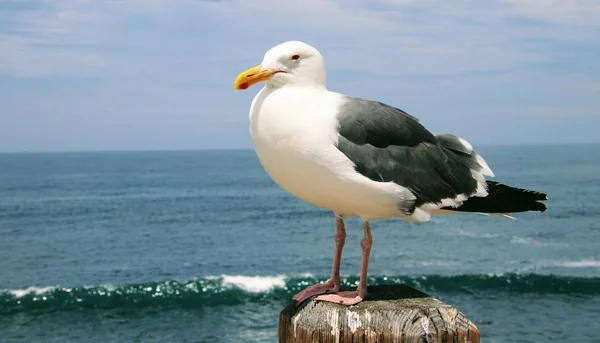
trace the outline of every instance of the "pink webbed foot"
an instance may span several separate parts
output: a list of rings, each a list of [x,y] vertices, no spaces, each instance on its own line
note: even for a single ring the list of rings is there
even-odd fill
[[[341,292],[334,294],[321,295],[314,299],[317,301],[325,301],[345,305],[354,305],[360,303],[366,297],[366,293],[361,291],[349,291],[347,292]]]
[[[292,300],[293,299],[300,303],[316,295],[336,293],[339,291],[339,283],[333,282],[334,281],[329,281],[326,283],[313,285],[308,287],[302,291],[293,296]]]

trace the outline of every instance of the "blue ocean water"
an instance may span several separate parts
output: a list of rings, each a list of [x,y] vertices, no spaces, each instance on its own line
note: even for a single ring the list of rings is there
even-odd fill
[[[226,151],[120,152],[0,154],[0,342],[276,342],[278,313],[298,290],[328,277],[333,252],[334,218],[329,212],[307,205],[278,188],[266,175],[252,150]],[[600,145],[549,145],[541,146],[477,146],[501,182],[549,193],[548,212],[516,214],[517,220],[473,214],[434,217],[430,223],[407,224],[399,219],[372,222],[374,243],[370,267],[370,283],[406,283],[457,307],[479,326],[483,342],[598,342],[600,295]],[[360,265],[361,222],[355,219],[347,221],[348,235],[341,272],[348,287],[356,283]]]

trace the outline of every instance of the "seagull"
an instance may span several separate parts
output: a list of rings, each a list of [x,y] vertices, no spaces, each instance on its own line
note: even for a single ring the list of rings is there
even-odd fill
[[[547,200],[547,195],[540,192],[517,188],[485,179],[495,175],[486,162],[465,139],[452,134],[433,135],[415,118],[402,110],[378,101],[355,97],[328,90],[326,86],[326,70],[323,55],[315,48],[301,41],[287,41],[268,50],[260,64],[240,73],[234,81],[234,90],[243,90],[262,82],[264,86],[253,99],[249,112],[249,130],[258,159],[266,172],[279,187],[305,202],[332,212],[335,218],[335,248],[329,282],[312,285],[292,297],[298,304],[314,296],[316,301],[324,301],[347,305],[359,304],[367,295],[367,278],[370,253],[373,242],[370,226],[371,220],[399,218],[409,222],[427,222],[434,215],[468,212],[512,218],[511,213],[530,211],[545,212],[546,206],[540,201]],[[364,237],[361,241],[362,256],[359,283],[354,291],[340,292],[340,265],[346,234],[344,217],[360,217],[363,224]]]

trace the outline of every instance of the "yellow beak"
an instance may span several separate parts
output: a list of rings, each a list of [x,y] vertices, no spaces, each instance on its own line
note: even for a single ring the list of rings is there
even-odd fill
[[[260,82],[265,81],[271,77],[271,76],[276,73],[280,71],[276,70],[267,70],[261,71],[261,67],[262,66],[258,65],[247,70],[239,74],[236,79],[234,83],[234,90],[244,90],[255,84]]]

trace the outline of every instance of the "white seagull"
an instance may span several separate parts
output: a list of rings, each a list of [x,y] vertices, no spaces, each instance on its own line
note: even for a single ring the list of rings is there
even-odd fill
[[[317,49],[303,42],[289,40],[267,51],[261,64],[242,72],[234,82],[234,90],[242,90],[260,82],[266,82],[252,102],[249,113],[251,137],[258,157],[266,172],[280,187],[303,201],[333,212],[336,220],[335,247],[331,276],[327,283],[310,286],[292,298],[299,303],[315,295],[317,300],[352,305],[360,302],[367,296],[367,273],[372,240],[369,221],[376,219],[401,218],[409,222],[430,220],[431,215],[472,212],[510,217],[508,213],[528,211],[545,211],[545,205],[539,201],[548,199],[546,194],[512,187],[484,179],[495,176],[486,162],[465,139],[451,134],[435,135],[422,126],[416,118],[397,108],[375,101],[352,97],[326,89],[326,70],[323,57]],[[339,292],[340,278],[340,262],[346,235],[343,217],[358,216],[363,221],[364,237],[361,242],[362,258],[359,285],[355,291]]]

